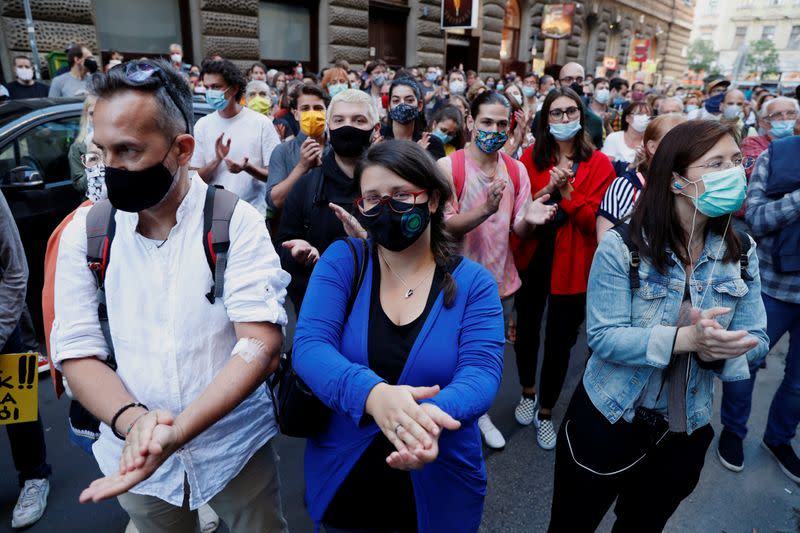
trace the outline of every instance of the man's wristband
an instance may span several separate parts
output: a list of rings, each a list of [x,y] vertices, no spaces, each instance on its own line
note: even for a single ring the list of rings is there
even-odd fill
[[[114,435],[121,440],[126,440],[126,435],[121,434],[116,428],[116,424],[120,416],[126,411],[131,408],[140,407],[148,411],[150,410],[143,403],[134,402],[123,406],[118,410],[112,418],[110,426]]]

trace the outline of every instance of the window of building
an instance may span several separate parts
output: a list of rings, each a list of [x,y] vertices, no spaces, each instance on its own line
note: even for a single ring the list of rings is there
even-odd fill
[[[753,0],[739,0],[738,4],[738,8],[748,8],[753,6]]]
[[[783,4],[783,0],[768,0],[768,5],[771,7],[781,6]]]
[[[747,26],[739,26],[741,27],[736,27],[732,47],[734,50],[738,50],[745,42],[747,31]]]
[[[787,49],[791,49],[795,50],[800,49],[800,25],[794,25],[791,29],[790,36],[787,45]]]
[[[775,32],[775,26],[764,26],[762,30],[761,40],[768,40],[772,41],[774,40]]]
[[[285,3],[261,1],[259,5],[260,47],[261,57],[266,61],[302,61],[307,62],[312,60],[311,53],[312,49],[311,42],[313,17],[311,7],[300,2]],[[317,29],[313,28],[315,34]]]
[[[706,9],[706,14],[711,15],[713,15],[717,13],[719,5],[719,0],[707,0]]]
[[[105,51],[113,50],[122,52],[127,55],[134,53],[146,55],[151,54],[168,55],[170,43],[184,43],[184,49],[187,44],[182,37],[183,25],[181,0],[138,0],[134,2],[120,2],[116,0],[95,0],[96,25],[101,49]],[[189,56],[185,48],[184,55]]]
[[[520,12],[517,0],[509,0],[506,6],[502,35],[500,54],[501,60],[516,60],[519,51],[520,21]]]

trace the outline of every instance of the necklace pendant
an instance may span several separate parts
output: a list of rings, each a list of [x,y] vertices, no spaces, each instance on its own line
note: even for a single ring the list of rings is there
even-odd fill
[[[414,290],[412,289],[408,289],[405,293],[404,297],[407,299],[411,297],[414,293]]]

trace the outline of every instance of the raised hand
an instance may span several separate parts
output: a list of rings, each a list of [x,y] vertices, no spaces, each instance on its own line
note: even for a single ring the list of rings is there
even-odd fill
[[[312,168],[321,165],[321,159],[323,151],[322,146],[315,140],[309,137],[302,143],[300,151],[300,163],[306,172]]]
[[[249,158],[245,157],[243,161],[240,163],[235,162],[231,159],[225,158],[224,161],[228,169],[232,173],[237,174],[247,169]]]
[[[329,203],[329,208],[333,210],[334,213],[341,222],[348,236],[356,238],[367,238],[368,236],[367,232],[353,215],[337,204]]]
[[[529,203],[527,206],[524,216],[525,221],[532,225],[543,225],[549,222],[555,217],[558,207],[554,205],[547,205],[545,202],[549,201],[550,196],[549,194],[545,194]]]
[[[693,309],[691,313],[692,326],[687,326],[688,339],[690,351],[695,351],[702,360],[709,362],[734,358],[739,356],[756,347],[758,343],[746,330],[730,331],[723,328],[715,318],[729,313],[731,308],[716,307],[703,311]]]
[[[288,240],[282,244],[282,248],[289,250],[294,260],[302,264],[309,266],[315,264],[319,258],[319,254],[318,250],[305,240],[300,239]]]
[[[422,148],[427,150],[430,144],[430,140],[431,134],[428,132],[424,132],[423,131],[421,139],[417,141],[417,144]]]
[[[495,180],[490,184],[486,200],[484,206],[485,212],[490,216],[497,212],[501,199],[502,201],[503,194],[506,184],[506,180]]]
[[[217,159],[221,160],[225,160],[230,152],[230,148],[232,139],[229,137],[226,143],[223,142],[224,132],[216,139],[215,146],[215,150]]]

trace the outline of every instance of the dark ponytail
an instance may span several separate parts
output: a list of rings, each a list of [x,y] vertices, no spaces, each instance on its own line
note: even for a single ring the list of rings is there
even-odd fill
[[[357,187],[365,169],[374,166],[379,166],[387,169],[409,182],[429,192],[429,198],[437,194],[439,199],[437,209],[430,217],[431,235],[431,249],[437,266],[445,271],[443,283],[444,301],[445,307],[450,308],[454,303],[457,289],[456,282],[450,272],[456,253],[456,242],[445,228],[444,211],[447,203],[451,200],[453,193],[448,181],[440,171],[427,151],[414,142],[401,140],[385,140],[369,148],[355,168],[354,177]]]

